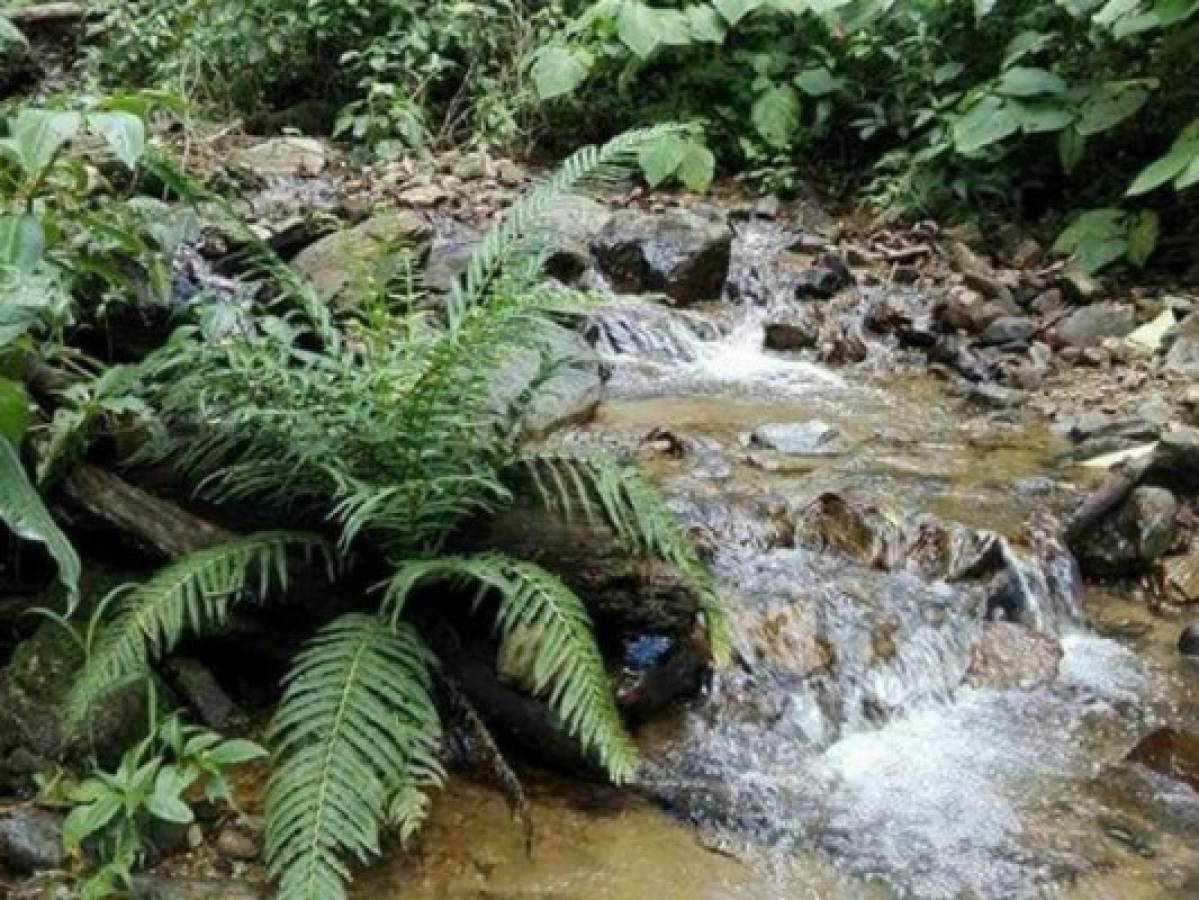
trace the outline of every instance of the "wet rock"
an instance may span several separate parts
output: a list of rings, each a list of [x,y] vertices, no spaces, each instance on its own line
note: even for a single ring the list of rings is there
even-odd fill
[[[259,857],[261,850],[260,842],[257,838],[243,830],[235,828],[225,828],[218,835],[216,842],[216,848],[218,853],[226,858],[244,861],[253,861]]]
[[[319,140],[305,137],[287,136],[274,138],[253,146],[234,151],[229,158],[230,165],[244,170],[260,178],[314,176],[323,171],[328,163],[328,150],[325,144]]]
[[[402,211],[373,217],[354,227],[324,237],[300,252],[292,262],[292,267],[309,279],[319,296],[328,302],[352,302],[351,291],[355,284],[365,279],[386,277],[396,254],[409,253],[418,264],[429,251],[432,228],[420,213]]]
[[[1199,428],[1183,427],[1171,430],[1162,434],[1145,479],[1147,483],[1161,486],[1182,494],[1199,493]]]
[[[787,455],[806,456],[834,456],[843,454],[847,449],[840,432],[836,427],[818,420],[799,423],[774,423],[761,426],[755,429],[750,436],[750,445]]]
[[[750,668],[764,667],[775,673],[801,677],[829,668],[835,662],[832,648],[822,634],[822,625],[817,604],[805,602],[794,602],[773,606],[757,613],[734,616],[732,622],[734,641],[739,658]]]
[[[17,807],[0,818],[0,868],[21,875],[29,875],[40,871],[64,868],[66,862],[62,841],[63,815],[31,807]]]
[[[593,248],[601,269],[617,290],[628,293],[663,293],[680,305],[719,299],[728,276],[733,234],[726,223],[709,220],[690,212],[678,210],[656,215],[633,210],[623,210],[614,214],[593,242]]]
[[[1108,338],[1122,338],[1132,332],[1136,324],[1132,306],[1108,302],[1095,304],[1077,309],[1056,325],[1056,333],[1060,342],[1069,347],[1088,348],[1097,347]]]
[[[503,416],[516,404],[521,405],[521,424],[525,437],[542,437],[567,425],[585,423],[593,417],[603,397],[604,390],[600,361],[594,349],[578,334],[561,326],[551,324],[543,327],[544,334],[540,349],[519,350],[497,373],[491,389],[492,407],[497,415]],[[524,400],[524,394],[532,388],[531,400]]]
[[[817,264],[800,272],[794,284],[794,298],[799,299],[829,299],[852,282],[852,276],[844,261],[834,254],[825,254]]]
[[[1178,649],[1181,654],[1186,656],[1199,658],[1199,625],[1191,624],[1186,627],[1179,636]]]
[[[1148,569],[1171,548],[1175,539],[1178,502],[1168,490],[1155,487],[1138,487],[1118,510],[1096,526],[1083,533],[1072,545],[1085,574],[1101,576],[1116,576],[1134,574]]]
[[[765,327],[765,345],[767,349],[779,351],[796,351],[815,348],[819,343],[821,328],[820,317],[814,314],[797,314],[782,321],[768,322]],[[805,309],[816,309],[806,305]]]
[[[647,719],[681,697],[693,696],[701,689],[709,668],[707,649],[702,633],[685,640],[662,638],[655,636],[640,636],[626,647],[623,673],[616,689],[617,703],[625,714],[635,720]]]
[[[973,688],[1030,688],[1050,683],[1056,678],[1063,653],[1060,642],[1054,638],[1034,631],[1016,623],[996,621],[985,626],[981,640],[972,650],[970,666],[964,681]]]
[[[1126,761],[1141,764],[1151,770],[1183,782],[1199,792],[1199,734],[1164,726],[1141,740],[1126,757]]]
[[[979,340],[984,345],[1000,345],[1016,343],[1023,343],[1028,341],[1037,333],[1037,324],[1032,320],[1026,317],[1012,316],[1001,316],[995,320],[982,331]]]
[[[1182,556],[1172,557],[1166,560],[1163,566],[1163,577],[1166,593],[1173,602],[1181,604],[1199,603],[1199,551]]]
[[[556,200],[539,219],[539,228],[546,236],[546,273],[569,284],[579,278],[591,265],[590,245],[602,231],[612,217],[613,212],[597,201],[581,196],[569,195]]]

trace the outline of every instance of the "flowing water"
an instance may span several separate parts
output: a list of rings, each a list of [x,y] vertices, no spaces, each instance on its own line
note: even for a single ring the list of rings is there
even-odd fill
[[[1164,721],[1187,727],[1199,722],[1199,689],[1143,605],[1096,592],[1085,597],[1069,557],[1053,541],[1054,515],[1076,494],[1053,459],[1061,449],[1045,430],[973,412],[927,377],[896,374],[885,349],[873,348],[863,364],[835,369],[763,348],[763,322],[782,292],[768,264],[752,267],[754,301],[683,312],[646,301],[622,301],[597,313],[587,329],[612,368],[609,399],[595,422],[562,438],[635,451],[651,431],[683,446],[683,454],[642,454],[642,462],[707,549],[733,616],[738,662],[715,677],[704,697],[641,733],[646,760],[636,788],[647,801],[576,802],[535,781],[533,810],[539,833],[531,864],[498,799],[476,788],[456,787],[440,804],[425,850],[368,880],[365,896],[385,896],[400,883],[411,897],[691,898],[976,897],[1182,898],[1199,896],[1199,798],[1191,789],[1119,762],[1140,737]],[[987,618],[1010,618],[1060,641],[1063,654],[1056,679],[1032,688],[966,687],[964,682]],[[839,428],[846,452],[796,460],[751,447],[745,436],[760,424],[818,420]],[[769,233],[746,236],[737,259],[762,261],[771,244]],[[1101,634],[1131,616],[1143,625],[1121,641]]]

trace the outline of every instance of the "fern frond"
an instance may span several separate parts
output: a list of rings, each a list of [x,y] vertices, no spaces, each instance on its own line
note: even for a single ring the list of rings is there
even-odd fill
[[[421,583],[444,581],[478,584],[478,599],[494,593],[499,603],[496,625],[503,639],[533,640],[532,686],[534,694],[545,698],[568,734],[576,738],[587,752],[593,753],[615,783],[627,781],[636,769],[637,749],[624,729],[596,640],[592,623],[581,600],[562,581],[536,565],[492,553],[469,556],[447,556],[402,562],[387,587],[382,610],[398,623],[410,593]]]
[[[280,900],[340,900],[350,875],[343,857],[350,856],[363,863],[379,852],[379,827],[385,820],[408,836],[420,825],[425,813],[424,789],[439,783],[444,775],[435,753],[440,739],[440,721],[429,692],[434,657],[409,625],[392,626],[378,617],[353,614],[336,619],[316,636],[297,661],[267,736],[276,756],[267,796],[266,860],[273,877],[278,878]]]
[[[520,462],[544,505],[569,517],[577,507],[592,519],[598,514],[612,529],[623,545],[632,552],[643,553],[672,564],[686,579],[697,598],[707,634],[710,653],[718,666],[728,665],[732,652],[731,632],[724,607],[710,574],[675,514],[669,508],[658,490],[633,468],[603,455],[579,455],[562,452],[541,451],[523,456]]]
[[[637,164],[639,154],[644,147],[662,139],[665,135],[683,130],[679,125],[663,125],[650,128],[628,131],[603,145],[586,147],[578,151],[561,164],[549,178],[529,192],[512,206],[502,222],[489,232],[472,256],[465,273],[451,291],[448,307],[450,328],[455,329],[470,306],[481,301],[495,277],[527,244],[536,233],[539,220],[553,202],[565,195],[591,185],[608,186],[625,177]]]
[[[331,568],[332,560],[326,543],[319,537],[301,533],[267,532],[238,539],[182,557],[144,584],[123,588],[115,618],[99,630],[66,701],[67,721],[79,725],[99,698],[143,674],[149,661],[172,650],[186,632],[199,633],[226,620],[230,607],[251,592],[260,599],[287,587],[287,551],[297,549],[309,554],[319,552]]]

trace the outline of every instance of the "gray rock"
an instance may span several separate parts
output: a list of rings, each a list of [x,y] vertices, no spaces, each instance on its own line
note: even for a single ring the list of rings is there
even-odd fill
[[[830,424],[817,420],[799,423],[772,423],[755,428],[750,437],[750,445],[788,455],[803,456],[834,456],[846,453],[846,446],[838,429]]]
[[[782,351],[794,351],[814,348],[818,344],[820,332],[820,323],[813,318],[807,319],[796,318],[792,321],[768,323],[765,328],[765,345],[767,349]]]
[[[1115,513],[1079,537],[1072,547],[1085,574],[1103,577],[1130,575],[1147,570],[1172,547],[1175,539],[1178,504],[1173,494],[1162,487],[1138,487]]]
[[[1056,326],[1057,337],[1065,346],[1087,348],[1099,346],[1106,338],[1123,338],[1136,327],[1133,307],[1116,303],[1104,302],[1080,308],[1071,313]]]
[[[1063,652],[1060,642],[1055,638],[1035,632],[1025,626],[1010,622],[997,621],[988,623],[978,644],[973,649],[965,683],[975,688],[1031,688],[1052,682],[1057,676]]]
[[[32,807],[17,807],[0,819],[0,867],[21,875],[28,875],[39,871],[64,868],[66,862],[62,842],[63,817],[55,813]]]
[[[567,195],[554,202],[541,216],[538,223],[539,230],[544,234],[546,243],[546,273],[569,284],[579,278],[591,265],[591,244],[604,229],[613,216],[612,211],[597,201],[581,196]]]
[[[373,216],[355,227],[326,236],[303,250],[292,262],[293,268],[310,280],[319,296],[328,302],[351,302],[349,291],[356,281],[372,277],[383,277],[385,265],[399,252],[408,252],[418,264],[428,252],[433,230],[423,216],[410,210]]]
[[[846,264],[838,257],[832,254],[826,254],[817,264],[800,272],[794,286],[794,295],[796,299],[829,299],[852,282],[852,277]]]
[[[1164,363],[1165,372],[1191,378],[1199,378],[1199,318],[1192,317],[1178,326],[1172,337],[1172,342]]]
[[[726,222],[707,219],[690,212],[677,210],[658,215],[632,210],[623,210],[613,215],[592,244],[602,272],[618,291],[629,293],[663,293],[679,305],[719,299],[728,276],[733,235]]]
[[[980,336],[981,343],[985,345],[999,345],[1026,342],[1034,336],[1037,330],[1036,322],[1026,317],[1010,316],[1001,316],[993,321],[985,328]]]
[[[255,145],[234,151],[228,159],[233,167],[243,169],[260,178],[314,176],[323,171],[328,163],[328,149],[322,141],[306,137],[287,136],[274,138]]]
[[[492,388],[492,408],[498,416],[505,416],[514,404],[521,404],[521,429],[528,438],[542,437],[566,425],[583,423],[591,420],[603,398],[604,391],[600,363],[595,351],[576,333],[557,325],[548,325],[545,329],[545,340],[541,350],[528,349],[518,352],[500,371]],[[531,389],[535,392],[527,401],[523,395]]]
[[[216,846],[217,852],[226,858],[245,861],[252,861],[257,859],[261,851],[260,841],[254,836],[240,829],[234,828],[225,828],[219,834],[216,840]]]
[[[1016,407],[1021,405],[1028,399],[1025,391],[988,382],[970,386],[967,396],[971,400],[983,405],[999,409]]]
[[[1180,427],[1164,433],[1154,454],[1153,462],[1145,477],[1146,482],[1185,494],[1199,492],[1199,429],[1188,427]]]
[[[474,229],[461,225],[455,224],[443,230],[439,231],[431,244],[423,274],[423,283],[429,289],[444,293],[449,292],[455,283],[466,270],[471,258],[482,239],[482,234]]]

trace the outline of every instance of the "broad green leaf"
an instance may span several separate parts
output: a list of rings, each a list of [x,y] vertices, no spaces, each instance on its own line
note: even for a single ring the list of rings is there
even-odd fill
[[[560,47],[549,47],[539,52],[530,72],[540,100],[548,100],[572,93],[587,77],[595,60],[591,53],[583,49]]]
[[[1175,190],[1181,191],[1199,183],[1199,154],[1192,161],[1185,171],[1181,174],[1175,182]]]
[[[825,96],[839,91],[842,86],[841,81],[837,78],[825,67],[813,67],[805,70],[795,77],[794,82],[804,93],[814,97]]]
[[[1014,97],[1028,97],[1063,93],[1067,87],[1066,83],[1058,76],[1044,69],[1018,66],[1006,70],[1001,77],[997,89],[1000,93]]]
[[[1149,91],[1139,84],[1110,82],[1095,89],[1081,107],[1074,126],[1082,136],[1087,136],[1108,130],[1136,113],[1149,99]]]
[[[29,47],[29,42],[23,32],[18,28],[4,15],[0,14],[0,47],[8,46],[14,44],[25,47]]]
[[[1074,111],[1055,101],[1014,101],[1014,106],[1021,128],[1027,133],[1034,133],[1059,131],[1070,125],[1075,115]]]
[[[789,144],[799,124],[800,103],[797,91],[788,85],[776,85],[764,92],[754,103],[751,112],[752,121],[758,133],[768,144],[777,149],[785,149]]]
[[[1014,107],[997,96],[985,96],[954,123],[952,133],[954,146],[959,153],[968,154],[979,150],[1004,139],[1017,131],[1021,127]]]
[[[1195,159],[1199,158],[1199,143],[1192,145],[1188,144],[1176,145],[1171,151],[1142,170],[1126,192],[1128,196],[1137,196],[1151,191],[1180,176]]]
[[[735,25],[749,13],[759,8],[764,0],[713,0],[713,5],[730,25]]]
[[[617,34],[626,47],[641,59],[648,59],[660,45],[685,45],[691,42],[691,30],[686,16],[678,10],[656,9],[636,0],[625,0],[616,18]]]
[[[84,841],[104,828],[122,809],[122,801],[116,793],[106,793],[91,803],[76,807],[66,818],[63,828],[63,843],[67,852],[73,854],[79,851]]]
[[[268,753],[264,747],[251,741],[242,739],[234,739],[223,742],[207,753],[207,760],[221,767],[237,765],[257,759],[265,757]]]
[[[20,446],[32,417],[29,400],[22,385],[9,379],[0,377],[0,437],[15,446]]]
[[[1085,150],[1085,138],[1072,126],[1062,131],[1058,142],[1059,157],[1064,171],[1068,174],[1074,171],[1081,159]]]
[[[1159,234],[1160,223],[1158,215],[1149,209],[1138,214],[1128,232],[1127,243],[1127,256],[1130,262],[1138,268],[1143,268],[1156,247]]]
[[[76,112],[35,109],[24,109],[11,124],[12,141],[26,174],[33,175],[39,173],[49,164],[62,146],[78,134],[82,120],[81,114]]]
[[[1094,273],[1125,255],[1128,248],[1127,232],[1127,216],[1121,209],[1105,208],[1084,212],[1060,235],[1053,247],[1054,252],[1070,254],[1085,272]]]
[[[28,477],[15,447],[6,440],[0,440],[0,518],[17,537],[43,544],[57,564],[59,580],[68,592],[70,609],[74,610],[79,598],[80,560],[73,547],[54,521]]]
[[[1005,50],[1004,60],[1002,64],[1005,69],[1010,67],[1027,55],[1036,53],[1052,42],[1052,37],[1043,33],[1029,30],[1019,33],[1010,41]]]
[[[713,7],[704,5],[694,5],[687,8],[685,12],[692,37],[697,41],[718,44],[723,44],[727,31],[724,21]]]
[[[146,139],[145,125],[141,118],[129,112],[121,111],[93,112],[87,116],[86,124],[88,128],[102,137],[109,145],[118,159],[128,168],[133,169],[145,153]]]
[[[669,133],[647,145],[639,152],[639,163],[646,180],[651,187],[657,187],[676,173],[686,154],[686,141],[678,135]]]
[[[679,165],[677,174],[680,181],[687,189],[699,193],[705,192],[711,185],[715,172],[715,156],[707,147],[695,141],[688,141],[684,156]]]
[[[10,266],[16,269],[18,273],[29,273],[41,262],[45,251],[45,236],[41,220],[31,212],[22,214],[0,214],[0,266]]]
[[[936,85],[943,85],[957,78],[965,70],[965,66],[961,63],[956,61],[946,63],[938,67],[933,73],[933,80]]]
[[[1141,0],[1109,0],[1092,18],[1093,23],[1103,26],[1109,26],[1117,20],[1136,10],[1141,5]]]

